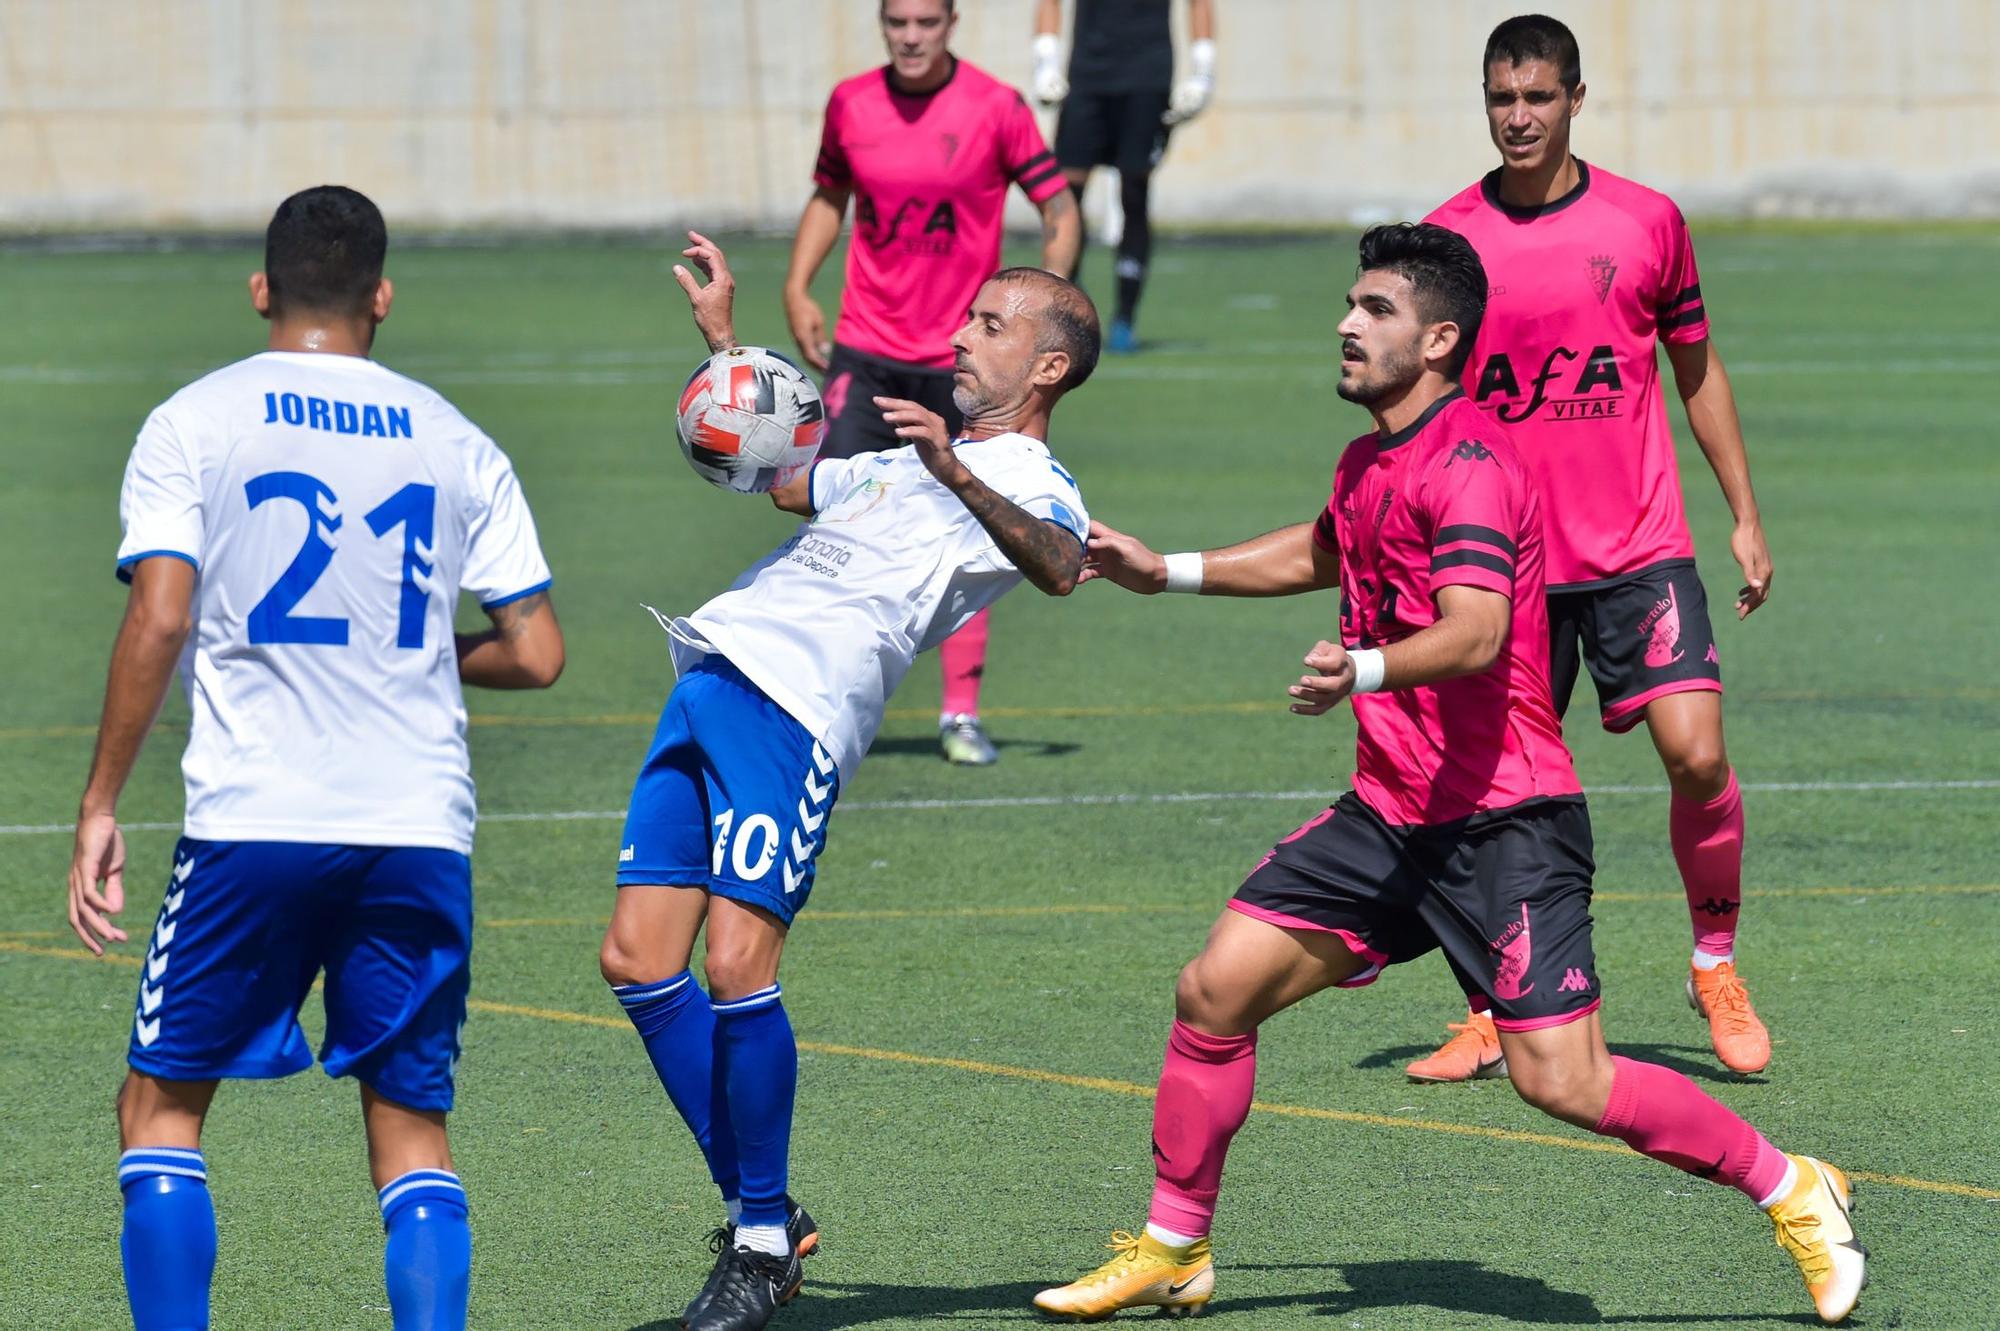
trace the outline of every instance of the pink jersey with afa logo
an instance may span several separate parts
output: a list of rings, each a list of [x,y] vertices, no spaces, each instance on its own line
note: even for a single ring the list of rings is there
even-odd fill
[[[1656,343],[1697,343],[1709,335],[1691,239],[1679,209],[1664,195],[1579,161],[1579,183],[1570,193],[1547,205],[1522,209],[1500,200],[1498,169],[1436,209],[1426,220],[1465,235],[1481,258],[1490,286],[1486,314],[1463,381],[1475,404],[1504,423],[1530,466],[1547,508],[1548,581],[1553,590],[1607,580],[1666,561],[1693,557],[1657,360]]]
[[[955,361],[949,345],[980,285],[999,267],[1004,199],[1009,183],[1018,183],[1037,204],[1067,188],[1060,170],[1021,94],[966,61],[956,60],[946,84],[925,95],[896,92],[886,67],[850,78],[835,87],[827,106],[814,180],[821,187],[853,191],[856,214],[835,341],[853,350],[911,364],[948,369]]]
[[[1391,825],[1432,825],[1581,790],[1551,700],[1540,506],[1531,478],[1505,431],[1455,389],[1402,431],[1362,436],[1348,444],[1336,468],[1332,493],[1312,532],[1315,543],[1340,558],[1342,642],[1349,647],[1376,647],[1401,640],[1437,621],[1436,592],[1456,584],[1499,592],[1512,600],[1511,628],[1502,652],[1489,669],[1429,685],[1352,697],[1358,728],[1355,793]]]

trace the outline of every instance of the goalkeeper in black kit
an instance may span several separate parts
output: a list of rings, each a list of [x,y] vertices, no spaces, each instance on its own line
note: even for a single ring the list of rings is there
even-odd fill
[[[1188,56],[1184,75],[1175,82],[1169,0],[1077,0],[1067,78],[1061,62],[1062,0],[1039,0],[1030,91],[1044,106],[1062,105],[1053,150],[1079,202],[1094,167],[1113,166],[1119,174],[1123,229],[1116,253],[1117,307],[1106,341],[1106,350],[1125,354],[1137,349],[1135,321],[1151,251],[1149,196],[1152,173],[1164,155],[1171,128],[1200,114],[1212,96],[1216,58],[1212,0],[1188,0]]]

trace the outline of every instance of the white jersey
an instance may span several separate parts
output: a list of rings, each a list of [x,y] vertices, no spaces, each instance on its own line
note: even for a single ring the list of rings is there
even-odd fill
[[[930,474],[913,447],[815,463],[809,488],[815,516],[722,594],[671,626],[676,665],[682,672],[705,651],[720,652],[819,740],[849,780],[879,728],[886,703],[919,652],[938,644],[1019,582],[1022,576],[960,499]],[[1039,440],[1014,433],[954,445],[959,458],[982,482],[1029,513],[1085,538],[1089,521],[1076,484]]]
[[[150,556],[173,556],[196,566],[195,625],[179,666],[193,716],[184,761],[187,836],[198,838],[471,849],[475,807],[452,625],[461,589],[491,608],[548,587],[550,576],[527,505],[506,455],[436,392],[362,357],[266,352],[228,366],[186,387],[153,412],[139,434],[123,480],[119,572]]]

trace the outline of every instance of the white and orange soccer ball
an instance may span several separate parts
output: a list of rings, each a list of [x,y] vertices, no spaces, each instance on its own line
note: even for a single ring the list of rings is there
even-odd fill
[[[716,353],[694,371],[680,396],[676,421],[682,449],[695,473],[719,488],[740,493],[762,493],[786,482],[814,461],[826,432],[825,409],[815,384],[800,368],[784,356],[761,347],[739,346]]]

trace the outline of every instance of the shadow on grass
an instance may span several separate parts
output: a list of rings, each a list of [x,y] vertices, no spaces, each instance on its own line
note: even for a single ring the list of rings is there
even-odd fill
[[[1690,1046],[1617,1042],[1612,1044],[1612,1052],[1669,1068],[1693,1080],[1732,1085],[1765,1085],[1767,1080],[1760,1075],[1735,1073],[1718,1065],[1709,1050]],[[1379,1049],[1356,1060],[1352,1066],[1358,1070],[1400,1069],[1409,1062],[1435,1052],[1436,1046],[1401,1045]]]
[[[1685,1311],[1606,1318],[1588,1295],[1555,1288],[1536,1278],[1486,1270],[1477,1262],[1458,1260],[1231,1265],[1230,1270],[1272,1272],[1301,1271],[1337,1273],[1348,1289],[1221,1298],[1208,1309],[1203,1325],[1217,1318],[1252,1326],[1259,1312],[1287,1308],[1329,1317],[1399,1309],[1428,1309],[1450,1314],[1508,1318],[1513,1324],[1535,1326],[1672,1325],[1688,1320]],[[1026,1325],[1054,1325],[1031,1309],[1031,1299],[1043,1282],[1019,1282],[963,1287],[875,1284],[809,1280],[804,1293],[773,1320],[787,1331],[832,1331],[898,1321],[946,1323],[958,1318],[1017,1320]],[[1710,1314],[1703,1321],[1817,1324],[1810,1314]],[[677,1316],[636,1326],[630,1331],[679,1331]]]

